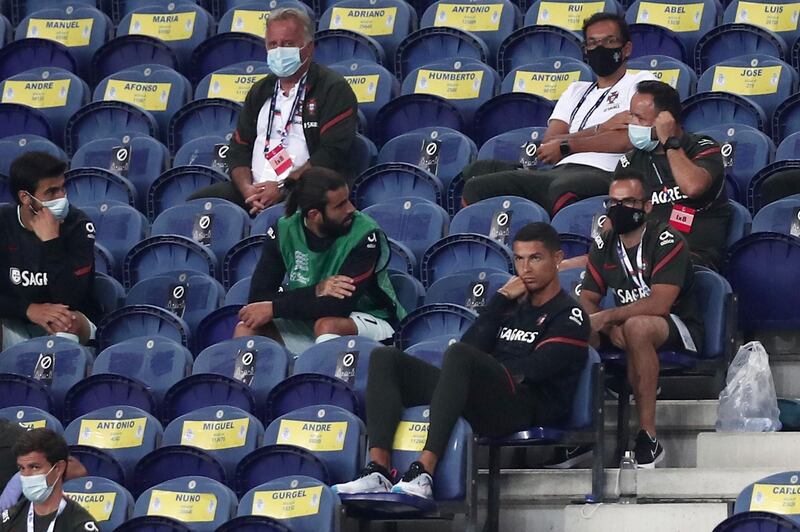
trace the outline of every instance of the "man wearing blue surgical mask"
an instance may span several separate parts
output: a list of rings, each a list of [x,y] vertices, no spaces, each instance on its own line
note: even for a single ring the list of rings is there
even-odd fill
[[[77,503],[67,498],[63,491],[63,484],[68,462],[68,447],[63,437],[51,430],[42,428],[29,431],[22,434],[14,447],[24,498],[16,505],[0,514],[0,532],[99,532],[99,526],[92,516]]]
[[[66,163],[45,152],[27,152],[13,161],[10,168],[9,189],[17,204],[0,206],[0,321],[3,349],[37,336],[59,335],[84,344],[93,339],[96,329],[93,323],[97,313],[93,299],[95,226],[81,210],[70,206],[65,187]]]
[[[272,73],[252,86],[247,96],[229,147],[226,160],[231,180],[195,192],[188,198],[220,197],[238,204],[253,215],[285,198],[285,184],[290,186],[311,166],[320,166],[348,176],[352,165],[350,150],[356,135],[357,123],[357,103],[355,95],[345,79],[331,70],[312,61],[314,50],[313,36],[314,26],[305,10],[296,8],[281,8],[270,11],[266,37],[268,65]]]

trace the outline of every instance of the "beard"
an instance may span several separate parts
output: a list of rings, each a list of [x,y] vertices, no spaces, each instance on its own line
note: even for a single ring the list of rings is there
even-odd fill
[[[323,222],[321,226],[321,230],[326,236],[337,238],[348,234],[352,226],[353,215],[352,215],[341,223],[337,223],[329,218],[323,213]]]

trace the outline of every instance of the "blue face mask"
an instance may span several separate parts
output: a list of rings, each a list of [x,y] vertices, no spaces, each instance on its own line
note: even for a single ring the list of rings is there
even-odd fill
[[[279,78],[284,78],[289,77],[296,73],[302,65],[300,54],[301,47],[279,47],[268,50],[267,56],[269,69]]]
[[[628,134],[630,142],[635,148],[649,152],[654,150],[658,145],[660,141],[651,139],[652,133],[652,127],[648,126],[643,126],[632,124],[628,124]]]
[[[46,201],[41,201],[29,194],[30,199],[31,198],[42,206],[48,208],[55,218],[62,221],[67,217],[69,209],[69,202],[66,196],[52,200]]]

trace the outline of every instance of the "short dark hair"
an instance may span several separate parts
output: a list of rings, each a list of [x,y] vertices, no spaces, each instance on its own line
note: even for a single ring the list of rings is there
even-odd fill
[[[582,29],[584,40],[586,40],[587,29],[591,26],[599,22],[606,21],[611,21],[617,24],[623,44],[627,43],[631,40],[630,29],[624,17],[614,13],[604,12],[598,12],[586,19],[584,19]]]
[[[681,120],[682,106],[679,94],[673,87],[666,83],[654,80],[648,80],[637,83],[637,92],[641,94],[647,94],[653,97],[655,109],[659,112],[666,111],[670,113],[679,124]]]
[[[64,437],[50,429],[44,428],[39,428],[23,432],[15,443],[12,449],[14,456],[18,458],[33,452],[40,452],[44,454],[50,464],[54,464],[59,461],[68,459],[69,453],[68,447]]]
[[[515,242],[522,242],[541,241],[548,251],[555,252],[561,250],[561,245],[559,236],[556,230],[550,224],[543,222],[535,222],[526,225],[517,231],[513,240]]]
[[[9,188],[16,201],[19,203],[18,192],[25,191],[33,196],[40,180],[62,176],[68,167],[65,162],[45,152],[37,151],[31,151],[18,156],[11,164],[9,174]]]
[[[292,215],[299,209],[304,218],[313,208],[324,212],[327,202],[327,193],[341,188],[347,185],[345,178],[335,171],[321,167],[313,167],[305,171],[294,185],[286,201],[285,213],[287,217]]]
[[[612,178],[612,183],[619,181],[630,180],[637,181],[641,184],[645,197],[647,193],[647,189],[644,175],[640,171],[628,168],[621,168],[616,170]]]

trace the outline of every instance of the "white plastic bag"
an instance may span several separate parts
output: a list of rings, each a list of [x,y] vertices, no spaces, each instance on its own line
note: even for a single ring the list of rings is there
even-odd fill
[[[776,393],[769,363],[768,355],[761,342],[753,341],[741,347],[728,369],[725,389],[720,393],[716,431],[760,432],[777,431],[781,429]]]

